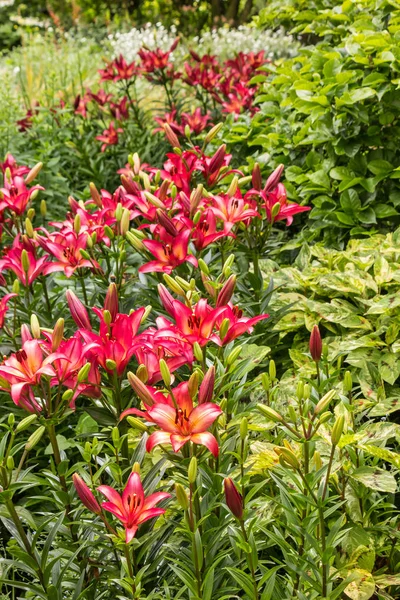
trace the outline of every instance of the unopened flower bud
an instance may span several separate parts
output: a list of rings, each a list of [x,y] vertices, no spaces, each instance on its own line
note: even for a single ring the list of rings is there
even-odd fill
[[[199,389],[198,401],[200,405],[201,404],[211,402],[213,397],[214,392],[215,376],[215,367],[213,364],[208,370],[205,375]]]
[[[238,186],[238,177],[235,175],[232,180],[227,192],[227,196],[232,197],[234,196],[237,190]]]
[[[45,427],[44,426],[40,426],[39,428],[34,431],[28,439],[25,445],[25,449],[27,452],[31,450],[35,447],[42,437],[45,431]]]
[[[246,439],[248,432],[248,421],[246,417],[244,417],[241,419],[240,426],[240,436],[243,441]]]
[[[126,208],[124,208],[120,223],[120,233],[122,236],[126,236],[127,231],[128,233],[130,222],[130,211]]]
[[[284,462],[289,466],[296,470],[300,469],[300,464],[297,458],[293,452],[287,448],[285,447],[282,447],[278,448],[274,448],[275,451]]]
[[[311,394],[311,388],[309,384],[305,384],[304,387],[303,398],[306,400],[310,398]]]
[[[333,446],[336,446],[339,442],[342,435],[345,421],[345,420],[343,415],[338,418],[333,426],[331,434],[331,441]]]
[[[197,361],[202,362],[203,360],[203,353],[201,347],[198,342],[195,342],[193,345],[193,353]]]
[[[8,471],[12,471],[14,469],[15,463],[14,465],[14,460],[13,456],[9,455],[7,458],[6,465],[6,467]]]
[[[92,181],[89,185],[90,193],[92,199],[94,203],[98,208],[102,208],[102,201],[101,196],[94,183]]]
[[[47,208],[46,201],[43,199],[42,198],[40,205],[40,213],[43,218],[46,216],[47,212]]]
[[[201,200],[203,196],[203,185],[201,184],[200,183],[192,193],[190,199],[190,212],[192,216],[196,211]]]
[[[178,503],[183,510],[188,510],[189,504],[188,498],[185,490],[181,484],[177,483],[175,483],[175,490],[176,496]]]
[[[123,207],[121,203],[118,203],[115,212],[115,218],[117,222],[121,222],[120,221],[122,217],[123,209]]]
[[[69,403],[72,399],[74,395],[74,390],[72,389],[66,389],[62,395],[62,401],[66,403]]]
[[[185,291],[191,291],[191,285],[184,279],[176,275],[175,280]]]
[[[221,289],[219,293],[217,298],[216,307],[225,306],[231,299],[233,295],[236,284],[236,275],[232,274],[227,280]]]
[[[161,375],[165,385],[167,389],[169,389],[171,385],[171,374],[167,364],[165,360],[164,359],[160,359],[159,364]]]
[[[84,505],[92,512],[99,515],[101,513],[101,509],[99,504],[95,498],[92,492],[80,476],[75,472],[72,477],[74,486],[80,499]]]
[[[36,314],[32,312],[30,320],[30,324],[32,335],[35,339],[40,339],[41,335],[41,330],[39,320]]]
[[[133,248],[139,252],[144,250],[144,246],[142,242],[138,236],[131,231],[127,231],[125,234],[125,237],[128,242]]]
[[[31,220],[28,218],[26,218],[25,221],[25,227],[26,233],[28,236],[28,237],[32,239],[33,238],[35,234]]]
[[[350,372],[351,371],[346,371],[345,374],[343,384],[344,390],[347,394],[348,393],[352,391],[353,382],[352,381],[352,376]]]
[[[195,398],[199,388],[199,374],[197,370],[195,370],[190,377],[188,383],[188,391],[191,398],[193,399]]]
[[[271,210],[271,215],[273,221],[278,215],[281,209],[281,205],[280,202],[276,202],[272,207]]]
[[[27,252],[26,249],[23,249],[21,253],[21,262],[24,272],[26,273],[29,271],[30,265],[29,257]]]
[[[139,474],[140,476],[141,471],[141,467],[139,462],[136,461],[132,467],[132,472],[135,472]]]
[[[146,321],[152,310],[152,306],[151,305],[147,305],[144,312],[140,322],[141,326]],[[132,311],[133,312],[134,312],[133,308]]]
[[[19,294],[20,290],[20,283],[18,279],[15,279],[12,286],[12,292],[16,294]]]
[[[141,419],[130,416],[129,417],[128,415],[127,420],[129,424],[132,428],[142,432],[146,432],[148,431],[148,427],[146,425]]]
[[[172,291],[181,296],[185,297],[185,290],[169,275],[164,273],[163,277],[165,282]]]
[[[217,150],[211,159],[209,165],[209,173],[213,174],[214,173],[220,170],[223,165],[224,160],[226,153],[226,144],[222,144]]]
[[[204,140],[205,145],[211,142],[215,137],[221,130],[223,127],[223,123],[218,123],[210,129],[210,130],[207,134]]]
[[[200,269],[205,275],[209,275],[209,269],[207,265],[204,261],[203,259],[198,259],[198,265]]]
[[[10,427],[14,427],[13,426],[15,422],[15,417],[14,413],[11,413],[8,415],[7,422]]]
[[[91,364],[88,362],[82,367],[81,368],[78,373],[77,378],[78,383],[82,383],[86,381],[88,377],[91,368]]]
[[[310,337],[309,347],[311,356],[315,362],[319,362],[321,360],[322,350],[322,341],[319,329],[317,325],[314,325]]]
[[[152,406],[154,402],[151,394],[145,384],[141,380],[138,376],[131,372],[128,372],[127,377],[130,384],[133,389],[138,397],[148,406]]]
[[[31,414],[23,419],[19,422],[16,428],[15,433],[19,433],[29,428],[31,424],[33,424],[37,419],[37,415],[35,414]]]
[[[179,140],[177,136],[173,131],[169,124],[165,122],[163,126],[165,134],[168,141],[174,149],[176,148],[180,148],[180,144]]]
[[[268,178],[265,186],[264,189],[265,192],[269,192],[273,190],[278,184],[281,178],[282,174],[284,170],[284,165],[280,164],[273,172]]]
[[[105,362],[106,369],[109,371],[115,371],[116,367],[117,366],[115,361],[111,359],[107,359]]]
[[[289,417],[292,423],[296,423],[297,419],[296,411],[295,410],[292,404],[288,406],[288,411]]]
[[[105,225],[104,228],[104,232],[107,237],[111,240],[112,240],[115,238],[114,231],[107,225]],[[128,240],[129,242],[128,236],[126,236]]]
[[[109,310],[103,310],[103,319],[105,324],[109,326],[110,326],[112,322],[112,318],[111,314]]]
[[[317,451],[315,451],[313,457],[313,461],[315,466],[315,470],[318,471],[322,468],[323,465],[320,453]]]
[[[227,366],[231,366],[239,357],[241,353],[242,349],[242,346],[238,346],[231,351],[226,360],[226,362]]]
[[[118,299],[118,291],[117,287],[115,283],[111,283],[108,288],[104,303],[104,308],[109,314],[111,319],[110,323],[114,321],[118,313],[119,304]]]
[[[269,363],[269,375],[272,382],[276,379],[276,367],[275,362],[272,358]]]
[[[118,448],[120,441],[120,433],[118,427],[116,427],[116,426],[112,428],[111,436],[114,447]]]
[[[229,318],[224,318],[220,326],[219,332],[219,336],[222,342],[224,340],[228,332],[230,326],[230,322]]]
[[[258,410],[262,413],[269,419],[275,422],[281,422],[283,421],[283,417],[276,411],[270,407],[263,404],[257,404],[257,406]]]
[[[189,483],[193,484],[196,480],[197,476],[197,469],[198,467],[197,462],[197,458],[196,457],[192,457],[189,464],[188,471],[188,479]]]
[[[60,317],[57,321],[55,326],[53,330],[52,339],[52,352],[55,352],[59,347],[63,339],[64,331],[64,319]]]
[[[317,415],[326,411],[330,403],[334,397],[336,393],[336,391],[334,390],[330,390],[320,399],[315,407],[314,412]]]
[[[262,181],[260,167],[258,163],[255,163],[253,168],[252,175],[252,187],[256,190],[260,191],[262,188]]]
[[[39,162],[30,170],[25,179],[25,184],[27,185],[31,183],[36,178],[43,166],[43,162]]]
[[[225,498],[227,506],[235,517],[240,520],[243,518],[243,500],[242,496],[238,491],[232,479],[230,478],[224,478],[224,484]]]
[[[271,386],[271,381],[268,373],[262,373],[261,378],[261,382],[264,390],[268,392],[270,390]]]
[[[136,372],[136,376],[145,384],[147,383],[148,379],[148,371],[146,365],[142,364],[140,365],[139,365]]]
[[[186,123],[184,130],[185,135],[189,140],[191,136],[191,130],[189,125],[187,124]]]
[[[299,401],[300,400],[303,398],[304,394],[304,382],[300,380],[299,382],[298,380],[296,391],[296,395]]]
[[[67,301],[71,315],[76,324],[81,328],[86,329],[90,331],[92,329],[87,311],[85,307],[72,290],[67,290],[66,295]]]
[[[79,214],[76,214],[74,218],[74,224],[73,228],[75,233],[78,234],[79,234],[81,227],[81,218]]]

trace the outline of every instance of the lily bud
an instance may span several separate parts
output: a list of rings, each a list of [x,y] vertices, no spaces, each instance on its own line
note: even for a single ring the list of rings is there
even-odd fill
[[[230,275],[230,270],[235,260],[235,255],[233,254],[231,254],[226,260],[223,266],[222,271],[224,276],[227,277]],[[229,270],[229,274],[228,272]]]
[[[140,476],[141,470],[140,463],[136,461],[133,466],[132,468],[132,472],[135,472],[139,474]]]
[[[228,356],[226,362],[227,366],[231,366],[237,359],[240,355],[242,350],[242,346],[237,346],[239,347],[234,348]]]
[[[196,457],[192,457],[188,468],[188,479],[190,484],[192,484],[196,481],[197,475],[197,459]]]
[[[198,342],[195,342],[193,345],[193,353],[197,361],[201,362],[202,360],[203,362],[203,353],[201,347]]]
[[[78,298],[73,291],[67,289],[66,293],[66,297],[70,312],[73,319],[76,324],[80,327],[89,331],[93,330],[92,329],[89,318],[88,313],[86,309],[82,303]]]
[[[327,409],[329,405],[336,393],[336,391],[334,390],[330,390],[321,398],[315,407],[314,412],[317,415],[327,410]]]
[[[141,319],[140,324],[142,325],[147,319],[152,310],[152,306],[151,305],[147,305],[145,308],[145,310]],[[134,310],[134,309],[131,309],[130,314],[135,311]]]
[[[348,393],[352,391],[353,382],[352,381],[352,376],[350,372],[351,371],[346,371],[345,374],[343,383],[344,389],[345,392]]]
[[[243,441],[246,439],[248,432],[248,421],[246,417],[244,417],[241,419],[240,426],[240,436]]]
[[[143,364],[142,364],[138,366],[136,373],[136,375],[140,380],[141,381],[146,384],[148,380],[148,372],[147,367]]]
[[[40,213],[43,218],[46,216],[47,212],[47,208],[46,201],[43,199],[42,198],[40,205]]]
[[[303,398],[304,394],[304,383],[303,381],[299,381],[297,384],[296,393],[298,400],[300,400]]]
[[[322,350],[322,341],[318,325],[314,325],[310,337],[309,347],[311,356],[315,362],[319,362],[321,360]]]
[[[315,467],[316,471],[319,471],[322,467],[323,465],[320,453],[317,451],[314,452],[313,460]]]
[[[74,218],[74,224],[73,228],[75,233],[78,234],[79,234],[81,227],[81,218],[79,214],[76,214]]]
[[[53,330],[52,339],[52,352],[55,352],[59,347],[62,341],[64,333],[64,319],[60,317],[57,321],[55,326]]]
[[[41,330],[39,321],[37,315],[33,313],[30,319],[30,323],[32,334],[35,339],[40,339],[41,335]]]
[[[8,425],[12,428],[15,422],[15,417],[14,413],[9,413],[7,420]]]
[[[300,468],[300,464],[297,458],[293,452],[287,448],[285,447],[276,447],[278,448],[274,448],[274,450],[278,455],[280,458],[282,457],[285,463],[294,469],[297,470]]]
[[[201,184],[200,183],[192,193],[190,197],[190,213],[193,214],[195,213],[201,200],[203,196],[203,185]]]
[[[123,209],[123,207],[121,203],[118,203],[115,212],[115,218],[117,222],[121,222],[120,221],[122,217]]]
[[[306,401],[307,400],[310,398],[311,394],[311,388],[309,384],[305,384],[304,387],[303,397]]]
[[[15,433],[19,433],[29,428],[31,424],[33,424],[37,419],[37,415],[35,414],[31,414],[20,421],[16,428]]]
[[[183,510],[188,510],[189,504],[188,498],[185,490],[181,484],[177,483],[175,483],[175,490],[176,496],[178,503]]]
[[[219,293],[217,298],[216,307],[226,306],[231,299],[233,295],[236,284],[236,275],[232,274],[227,280],[221,289]]]
[[[26,233],[28,236],[28,237],[32,239],[33,238],[35,234],[31,220],[28,218],[26,218],[25,221],[25,227]]]
[[[158,286],[158,292],[163,306],[167,313],[173,316],[174,314],[174,309],[173,307],[174,299],[173,297],[164,285],[160,283]]]
[[[179,140],[177,136],[173,131],[169,124],[168,123],[164,123],[163,127],[167,139],[173,148],[180,148],[180,144]]]
[[[194,399],[198,391],[199,387],[199,374],[197,370],[195,370],[190,377],[188,383],[188,391],[191,398]]]
[[[74,393],[75,392],[71,389],[67,389],[62,395],[62,401],[66,403],[68,403],[72,400]]]
[[[215,380],[215,367],[213,364],[208,370],[204,377],[199,389],[198,401],[199,405],[207,402],[211,402],[213,397]]]
[[[140,171],[140,167],[141,165],[139,156],[137,152],[136,151],[133,155],[133,168],[135,175],[138,175]]]
[[[198,259],[198,265],[202,273],[206,274],[204,275],[209,275],[209,269],[207,265],[204,261],[203,259]]]
[[[204,140],[205,145],[211,142],[223,127],[223,123],[218,123],[210,129],[210,130],[207,134]]]
[[[120,440],[120,433],[118,427],[114,426],[112,429],[111,435],[114,447],[118,448]]]
[[[336,446],[339,442],[342,435],[345,421],[344,416],[340,416],[336,421],[334,425],[333,426],[331,434],[331,441],[333,446]]]
[[[226,504],[232,513],[238,520],[242,520],[243,516],[243,500],[242,496],[238,491],[232,479],[230,478],[224,478],[224,487]]]
[[[167,232],[168,233],[173,236],[177,236],[178,232],[173,221],[164,210],[157,208],[156,213],[157,219],[160,224]]]
[[[275,362],[272,358],[269,363],[269,375],[272,382],[276,379],[276,367]]]
[[[128,372],[127,377],[130,384],[136,394],[146,405],[151,406],[154,404],[153,399],[149,391],[144,383],[132,372]]]
[[[27,252],[26,249],[23,249],[21,253],[21,262],[24,272],[26,273],[29,271],[30,265],[29,257]]]
[[[262,404],[257,404],[257,407],[259,411],[265,415],[269,419],[275,422],[281,422],[283,421],[283,417],[276,411],[270,407]]]
[[[25,445],[25,449],[27,452],[33,449],[37,444],[39,442],[45,431],[45,427],[44,426],[40,426],[39,428],[34,431],[28,439]]]
[[[165,179],[159,188],[158,193],[158,197],[160,200],[164,202],[167,197],[168,192],[171,182],[167,179]],[[160,179],[160,171],[158,170],[155,177],[155,180]]]
[[[78,373],[77,378],[78,383],[81,383],[86,381],[89,374],[91,368],[91,364],[89,362],[82,366]]]
[[[165,386],[169,389],[171,385],[171,374],[167,364],[165,360],[164,359],[160,359],[159,364],[161,375],[164,382]]]
[[[185,135],[189,140],[191,136],[191,130],[189,125],[187,124],[186,123],[184,130]]]
[[[43,162],[39,162],[30,170],[25,179],[25,184],[27,185],[31,183],[36,178],[43,166]]]
[[[189,283],[184,279],[178,276],[176,276],[175,279],[176,282],[180,285],[182,289],[186,291],[190,291],[192,290],[190,282]]]
[[[281,205],[280,202],[276,202],[272,207],[271,210],[271,215],[273,221],[278,215],[281,209]]]
[[[268,178],[266,184],[263,191],[267,192],[272,191],[278,184],[281,178],[282,174],[284,170],[284,165],[280,164],[273,172]]]
[[[89,185],[90,193],[92,199],[94,203],[98,208],[102,208],[102,201],[101,196],[94,183],[92,181]]]
[[[262,373],[261,378],[261,382],[264,390],[267,392],[270,390],[271,386],[271,381],[269,375],[266,373]]]
[[[92,492],[80,476],[75,472],[72,477],[74,486],[79,497],[84,506],[92,512],[97,515],[101,514],[101,509],[99,504],[95,498]]]
[[[185,297],[185,290],[169,275],[164,273],[163,277],[165,282],[172,291],[181,296]]]
[[[107,359],[105,362],[106,369],[110,371],[115,371],[116,367],[117,366],[115,361],[111,359]]]
[[[139,251],[139,252],[144,250],[144,246],[141,240],[131,231],[128,231],[125,233],[125,237],[128,242],[135,250]]]
[[[252,187],[256,190],[260,191],[262,188],[262,181],[260,167],[258,163],[255,163],[252,173]]]
[[[238,184],[239,180],[237,176],[235,175],[233,178],[227,191],[227,196],[229,197],[233,197],[235,194],[238,188]]]
[[[226,149],[226,144],[222,144],[215,153],[211,159],[211,160],[209,164],[209,173],[213,173],[220,170],[223,165],[224,157],[225,159]]]
[[[111,283],[108,288],[104,303],[104,309],[108,311],[110,315],[112,323],[114,321],[117,315],[119,306],[118,299],[118,291],[117,287],[115,283]]]
[[[9,455],[7,458],[6,465],[6,467],[8,471],[12,471],[13,470],[15,465],[13,456]]]
[[[120,232],[121,236],[125,236],[129,229],[130,221],[130,211],[126,208],[124,208],[123,211],[120,223]]]
[[[129,417],[128,415],[127,420],[130,426],[135,429],[142,432],[147,432],[148,428],[145,424],[141,419],[130,416]]]

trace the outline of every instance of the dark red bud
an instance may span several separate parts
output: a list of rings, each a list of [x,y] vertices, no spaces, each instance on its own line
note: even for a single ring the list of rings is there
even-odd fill
[[[252,173],[252,185],[254,189],[260,191],[262,188],[262,181],[260,167],[258,163],[257,162],[254,166]]]
[[[310,336],[310,340],[309,344],[310,352],[312,357],[315,362],[319,362],[321,358],[322,352],[322,341],[319,329],[317,325],[314,325]]]
[[[232,479],[230,478],[224,478],[224,486],[226,503],[228,507],[236,518],[240,520],[243,518],[243,500],[241,495],[238,491]]]
[[[265,186],[264,189],[265,192],[269,192],[273,190],[278,184],[284,170],[284,165],[280,164],[273,172],[268,178]]]
[[[213,173],[217,171],[222,167],[226,152],[226,145],[224,144],[220,146],[220,147],[215,153],[210,162],[209,167],[209,173]]]
[[[203,379],[199,389],[198,399],[199,405],[207,402],[211,402],[213,397],[215,380],[215,367],[213,364],[208,370]]]

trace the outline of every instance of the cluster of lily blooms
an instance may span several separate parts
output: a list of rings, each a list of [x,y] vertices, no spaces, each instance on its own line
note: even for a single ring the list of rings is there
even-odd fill
[[[115,145],[119,143],[119,135],[123,133],[122,123],[130,117],[131,106],[137,107],[137,100],[131,97],[129,89],[140,75],[155,85],[171,86],[178,80],[196,90],[196,98],[204,107],[211,102],[215,109],[218,105],[224,113],[232,113],[236,115],[246,111],[252,114],[258,110],[253,102],[259,85],[251,83],[259,68],[269,62],[263,51],[256,53],[240,53],[233,59],[221,61],[214,55],[207,54],[200,56],[191,49],[189,59],[184,64],[182,73],[177,70],[172,59],[172,54],[179,42],[178,38],[167,52],[158,48],[152,51],[144,47],[139,52],[140,62],[127,63],[122,55],[106,64],[105,68],[99,70],[101,82],[110,81],[121,85],[118,97],[102,88],[95,92],[87,89],[83,95],[79,94],[74,100],[74,113],[86,119],[89,115],[91,106],[99,110],[103,117],[112,119],[105,130],[95,138],[102,143],[101,151],[105,151],[108,146]],[[161,126],[154,131],[162,130],[167,122],[176,135],[181,136],[188,134],[197,136],[208,126],[212,124],[212,116],[209,110],[197,107],[191,112],[180,112],[172,105],[169,112],[155,118],[156,122]],[[25,117],[17,122],[21,131],[25,131],[32,126],[34,110],[30,109]],[[61,101],[60,108],[65,108],[65,102]]]
[[[197,147],[182,151],[174,132],[166,125],[167,137],[175,148],[160,171],[141,163],[136,154],[121,172],[122,184],[113,194],[90,185],[91,198],[86,202],[70,199],[70,212],[65,220],[33,228],[34,210],[30,205],[42,187],[32,184],[41,168],[40,164],[32,169],[18,165],[10,154],[1,166],[4,182],[0,195],[0,219],[3,234],[13,241],[11,246],[4,247],[0,261],[0,284],[7,291],[0,300],[0,326],[6,331],[5,317],[9,303],[19,301],[17,290],[24,289],[25,299],[35,292],[36,281],[45,286],[47,276],[60,271],[67,278],[103,275],[102,248],[110,245],[113,239],[125,240],[138,251],[153,258],[138,268],[141,273],[163,272],[168,274],[184,263],[197,266],[200,253],[211,244],[227,238],[234,238],[255,219],[263,219],[270,223],[284,219],[290,225],[294,214],[309,209],[287,202],[285,187],[280,182],[282,166],[275,170],[263,187],[259,168],[255,167],[251,178],[252,188],[244,194],[240,189],[238,176],[234,175],[227,192],[208,192],[234,171],[229,166],[231,158],[223,144],[211,157]],[[117,416],[137,415],[156,428],[147,441],[147,451],[159,444],[170,444],[176,453],[188,442],[203,445],[216,457],[219,449],[216,437],[208,430],[221,413],[220,407],[213,402],[214,367],[209,368],[198,390],[185,381],[166,392],[155,386],[184,365],[191,369],[202,348],[208,344],[223,346],[245,333],[268,315],[248,317],[232,301],[236,276],[230,275],[218,293],[207,281],[206,273],[202,271],[203,282],[212,299],[212,304],[204,298],[182,302],[174,297],[162,283],[157,288],[166,315],[156,318],[155,325],[140,331],[149,313],[144,307],[127,314],[120,313],[117,286],[111,282],[102,308],[87,308],[70,288],[66,293],[69,310],[78,330],[70,337],[64,337],[64,321],[60,318],[53,330],[40,328],[35,322],[21,327],[21,348],[0,363],[0,389],[9,392],[14,403],[29,411],[47,416],[74,407],[79,395],[100,399],[102,376],[111,381],[127,377],[144,409],[131,408]],[[136,504],[129,503],[129,519],[125,513],[126,503],[103,485],[100,490],[114,506],[102,506],[113,513],[126,525],[127,542],[134,535],[138,524],[163,510],[153,508],[163,494],[144,499],[138,478],[132,475],[128,481],[129,495],[136,494]],[[137,374],[126,372],[134,359],[138,367]],[[204,180],[193,190],[192,181]],[[133,520],[130,511],[138,509]]]

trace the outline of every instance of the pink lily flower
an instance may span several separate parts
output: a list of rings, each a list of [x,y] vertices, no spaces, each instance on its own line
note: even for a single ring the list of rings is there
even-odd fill
[[[9,293],[11,294],[7,294],[0,299],[0,329],[2,329],[4,325],[5,317],[8,310],[8,301],[13,297],[17,296],[17,294],[15,293]]]
[[[188,253],[188,246],[191,233],[189,229],[180,233],[175,237],[171,236],[164,230],[160,236],[161,241],[151,240],[143,240],[143,244],[157,259],[147,263],[139,268],[139,272],[145,273],[152,272],[162,272],[170,274],[174,268],[186,262],[190,262],[192,265],[197,266],[197,259],[192,255]]]
[[[107,511],[112,513],[124,526],[126,533],[126,543],[129,543],[134,537],[140,524],[152,518],[157,517],[165,513],[165,509],[157,508],[156,504],[165,499],[171,497],[170,493],[162,492],[157,492],[146,497],[143,488],[139,474],[133,471],[130,476],[121,497],[112,487],[104,485],[99,486],[97,490],[105,496],[108,501],[102,503],[102,508]]]
[[[63,271],[67,278],[71,277],[77,269],[81,268],[100,269],[99,264],[93,260],[91,261],[82,257],[81,250],[86,250],[87,241],[87,237],[86,233],[76,234],[73,230],[62,233],[58,233],[48,234],[48,238],[38,237],[38,242],[48,253],[56,258],[56,262],[49,263],[43,268],[46,275],[53,272]]]
[[[194,407],[193,402],[188,390],[188,385],[186,381],[173,389],[175,401],[170,404],[158,402],[147,410],[147,414],[152,422],[162,429],[151,434],[146,443],[146,448],[149,453],[156,445],[170,443],[174,452],[178,452],[187,442],[192,441],[193,443],[206,446],[214,456],[218,457],[219,449],[216,438],[207,430],[222,413],[221,408],[212,402],[206,402]]]
[[[243,311],[237,306],[226,305],[223,311],[219,316],[217,320],[217,325],[219,328],[225,319],[229,319],[229,327],[227,332],[222,341],[222,345],[224,345],[235,339],[244,333],[252,331],[254,326],[260,321],[269,318],[269,314],[264,314],[253,317],[243,317]]]

